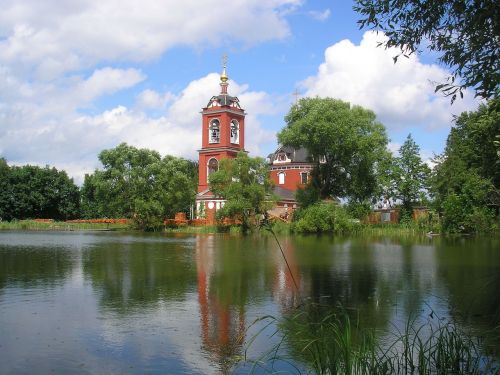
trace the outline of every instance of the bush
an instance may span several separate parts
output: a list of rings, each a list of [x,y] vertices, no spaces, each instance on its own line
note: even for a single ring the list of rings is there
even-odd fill
[[[336,205],[329,203],[323,203],[319,202],[301,210],[292,227],[293,231],[301,233],[320,233],[324,232],[337,233],[346,233],[352,231],[356,225],[345,209]]]
[[[163,229],[163,208],[161,204],[155,200],[147,201],[140,199],[136,199],[134,203],[135,208],[135,212],[132,219],[135,227],[142,230],[147,231],[157,231]]]
[[[465,202],[457,195],[451,192],[446,198],[443,203],[443,231],[451,233],[460,233],[465,229],[463,225],[465,220],[464,208]]]
[[[289,234],[290,230],[290,225],[289,223],[285,223],[280,221],[277,221],[273,223],[272,228],[273,232],[277,234]]]
[[[439,216],[436,212],[432,211],[429,211],[427,215],[423,215],[418,217],[414,222],[414,224],[419,230],[423,230],[428,232],[439,233],[441,230],[441,226],[439,218]]]
[[[412,208],[403,206],[400,211],[399,222],[402,225],[406,227],[410,227],[414,225],[412,214]]]
[[[494,227],[495,219],[494,213],[486,207],[474,207],[472,212],[466,215],[464,221],[464,228],[469,231],[477,233],[487,233],[492,231]]]
[[[443,213],[444,217],[443,224],[443,230],[450,233],[488,233],[495,229],[495,215],[492,209],[482,206],[471,206],[471,205],[464,196],[460,196],[454,193],[448,195],[443,203]]]
[[[358,202],[350,201],[346,207],[346,209],[350,216],[357,219],[362,220],[364,219],[370,214],[371,210],[370,204],[367,202]]]

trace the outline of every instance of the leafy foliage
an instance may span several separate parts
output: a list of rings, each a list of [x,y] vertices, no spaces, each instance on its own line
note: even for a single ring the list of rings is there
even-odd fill
[[[452,69],[452,76],[445,82],[437,85],[435,90],[451,96],[453,102],[458,95],[462,95],[463,88],[471,87],[476,91],[476,95],[485,98],[493,98],[499,95],[500,71],[500,49],[498,43],[500,36],[500,12],[497,1],[491,0],[474,1],[456,0],[447,1],[437,0],[426,0],[422,1],[412,0],[356,0],[355,10],[365,17],[358,21],[360,28],[367,27],[384,32],[389,38],[380,44],[386,47],[399,47],[404,57],[420,51],[423,46],[439,54],[439,62]],[[398,55],[393,58],[397,61]]]
[[[364,219],[368,216],[371,211],[371,207],[369,203],[367,202],[354,202],[352,201],[347,204],[346,209],[348,214],[352,217],[360,220]]]
[[[64,220],[77,217],[79,213],[79,189],[64,171],[59,171],[55,168],[32,166],[15,166],[9,167],[4,159],[0,159],[0,217],[6,220],[36,218],[48,218],[58,220]]]
[[[195,176],[196,166],[192,162],[171,156],[160,157],[158,152],[146,149],[138,149],[123,143],[115,148],[102,151],[99,155],[99,159],[103,165],[104,170],[97,170],[91,175],[86,175],[82,190],[83,212],[85,217],[121,217],[132,218],[138,227],[144,229],[153,229],[159,227],[165,217],[172,217],[177,212],[183,211],[187,212],[194,200],[196,183]]]
[[[396,198],[401,199],[404,208],[409,210],[414,203],[421,201],[428,187],[428,180],[430,173],[430,169],[421,159],[419,152],[419,147],[409,134],[406,140],[399,150],[399,156],[395,158],[395,162],[393,175],[395,188]]]
[[[498,215],[500,206],[500,165],[494,140],[496,135],[500,133],[500,99],[491,100],[487,105],[481,105],[476,112],[465,112],[457,118],[455,126],[451,130],[444,153],[436,158],[432,178],[432,190],[437,208],[444,214],[443,229],[452,232],[463,232],[486,231],[485,223],[491,223],[493,218]]]
[[[297,212],[293,226],[293,230],[300,233],[347,233],[353,230],[354,226],[355,225],[345,209],[334,204],[319,202]]]
[[[376,120],[374,113],[359,106],[353,106],[340,100],[329,98],[303,98],[290,109],[289,113],[285,116],[286,126],[278,135],[278,139],[281,144],[296,147],[305,147],[315,165],[311,181],[312,188],[319,192],[319,198],[326,198],[332,196],[348,198],[358,201],[363,201],[371,197],[377,189],[377,165],[387,153],[386,146],[388,141],[384,126]]]
[[[264,159],[258,157],[254,158],[249,157],[245,152],[239,152],[236,158],[224,159],[220,160],[219,170],[211,174],[209,178],[210,190],[217,196],[224,198],[226,201],[223,207],[217,211],[217,218],[221,219],[225,217],[234,218],[241,220],[245,231],[250,225],[250,219],[267,211],[272,203],[270,199],[270,193],[272,185],[268,175],[267,165]]]

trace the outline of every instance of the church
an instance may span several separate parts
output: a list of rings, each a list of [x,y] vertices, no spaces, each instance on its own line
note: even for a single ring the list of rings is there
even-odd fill
[[[202,146],[198,151],[199,157],[199,177],[198,192],[196,196],[196,218],[205,217],[208,224],[213,224],[215,220],[215,212],[224,206],[224,200],[216,196],[210,191],[208,182],[210,174],[218,170],[220,160],[227,158],[235,158],[239,151],[245,151],[245,111],[241,106],[238,98],[228,94],[228,79],[225,62],[220,79],[220,94],[211,97],[206,106],[201,110],[202,120]],[[269,175],[275,186],[273,191],[278,198],[277,207],[272,211],[276,215],[286,215],[297,206],[295,195],[296,190],[306,185],[314,165],[308,161],[307,149],[294,149],[290,147],[279,147],[276,151],[268,156],[267,160],[269,164]]]

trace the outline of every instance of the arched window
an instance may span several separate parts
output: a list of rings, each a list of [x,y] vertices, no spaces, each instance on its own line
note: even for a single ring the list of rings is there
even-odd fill
[[[300,172],[301,184],[307,184],[308,180],[308,172]]]
[[[235,143],[235,144],[239,143],[239,124],[237,120],[232,120],[231,123],[230,128],[230,132],[231,138],[230,136],[231,143]]]
[[[218,171],[218,160],[214,158],[211,158],[208,162],[208,166],[207,164],[208,170],[208,175],[209,177],[211,173]]]
[[[280,184],[284,184],[285,182],[285,173],[283,172],[279,173],[278,174],[278,183]]]
[[[218,119],[214,119],[210,122],[209,129],[209,143],[219,143],[220,141],[220,123]]]

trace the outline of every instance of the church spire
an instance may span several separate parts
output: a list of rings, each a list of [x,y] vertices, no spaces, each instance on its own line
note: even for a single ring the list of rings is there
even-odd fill
[[[228,78],[226,70],[228,57],[227,54],[224,54],[222,58],[222,64],[223,68],[222,73],[220,78],[221,84],[220,82],[221,90],[221,94],[223,95],[227,95]]]

